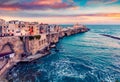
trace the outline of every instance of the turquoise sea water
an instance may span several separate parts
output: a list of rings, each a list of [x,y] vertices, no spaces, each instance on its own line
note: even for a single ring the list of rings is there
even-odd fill
[[[30,63],[25,63],[19,64],[11,70],[10,74],[12,75],[7,78],[9,78],[9,82],[113,82],[117,81],[120,82],[120,40],[116,40],[111,38],[100,35],[101,34],[109,34],[115,36],[120,37],[120,25],[87,25],[87,27],[91,29],[89,32],[83,33],[78,34],[67,37],[65,37],[58,42],[60,43],[57,43],[57,49],[60,50],[56,52],[54,48],[52,49],[51,50],[51,54],[47,56],[34,61]]]

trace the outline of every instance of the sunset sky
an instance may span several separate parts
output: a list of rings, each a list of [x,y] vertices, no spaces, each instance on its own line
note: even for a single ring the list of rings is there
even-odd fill
[[[76,23],[87,24],[120,24],[120,0],[0,0],[0,17],[1,19],[5,19],[6,21],[13,20],[31,21],[35,21],[52,24],[72,24]]]

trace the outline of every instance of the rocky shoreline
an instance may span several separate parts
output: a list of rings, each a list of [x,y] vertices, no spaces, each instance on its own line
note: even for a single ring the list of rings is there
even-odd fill
[[[34,45],[32,44],[33,42],[35,46],[36,45],[39,44],[36,42],[40,42],[36,39],[29,41],[28,38],[22,39],[23,40],[21,44],[21,41],[17,39],[19,38],[17,37],[12,37],[15,38],[11,40],[13,40],[16,39],[18,43],[16,47],[13,45],[12,50],[14,50],[15,54],[15,56],[7,61],[9,62],[7,63],[6,64],[0,71],[0,76],[2,79],[5,78],[5,77],[8,72],[13,66],[17,65],[18,62],[30,62],[37,59],[47,55],[50,53],[50,49],[53,47],[55,47],[55,45],[59,40],[59,39],[63,37],[68,36],[79,33],[83,33],[89,31],[89,29],[85,27],[81,28],[73,29],[75,28],[69,29],[67,29],[57,33],[53,33],[45,35],[47,36],[47,41],[43,48],[42,47],[40,51],[39,49],[41,48],[39,46],[35,47],[31,46]],[[21,49],[21,50],[17,51],[16,48]],[[4,81],[2,80],[1,82],[8,82],[4,80]],[[19,45],[20,43],[20,48],[18,47]],[[25,49],[26,48],[26,51],[22,50]],[[23,57],[21,56],[22,54],[23,56]],[[21,46],[22,44],[22,48]],[[30,55],[31,54],[33,55]]]

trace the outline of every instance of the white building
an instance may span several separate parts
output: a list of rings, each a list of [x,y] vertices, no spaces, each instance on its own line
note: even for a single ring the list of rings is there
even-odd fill
[[[10,35],[16,36],[20,36],[29,35],[29,28],[27,27],[27,23],[25,24],[26,23],[22,21],[18,21],[16,20],[14,21],[9,21],[8,24],[7,33]]]
[[[10,23],[8,25],[7,32],[9,35],[13,35],[16,36],[20,35],[20,28],[18,28],[18,24]]]
[[[84,28],[84,26],[80,24],[76,23],[78,24],[76,24],[72,27],[77,28]]]

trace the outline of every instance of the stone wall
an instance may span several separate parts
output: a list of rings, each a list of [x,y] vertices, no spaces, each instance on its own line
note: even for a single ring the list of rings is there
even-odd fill
[[[58,33],[54,32],[56,33],[51,33],[47,35],[47,39],[49,44],[53,43],[57,43],[59,40],[59,33]]]
[[[37,39],[35,38],[31,40],[27,39],[26,45],[27,45],[28,52],[33,55],[35,55],[38,51],[42,50],[47,47],[49,46],[48,43],[46,36],[46,34],[41,34],[43,35],[39,35],[41,36],[40,39]]]

